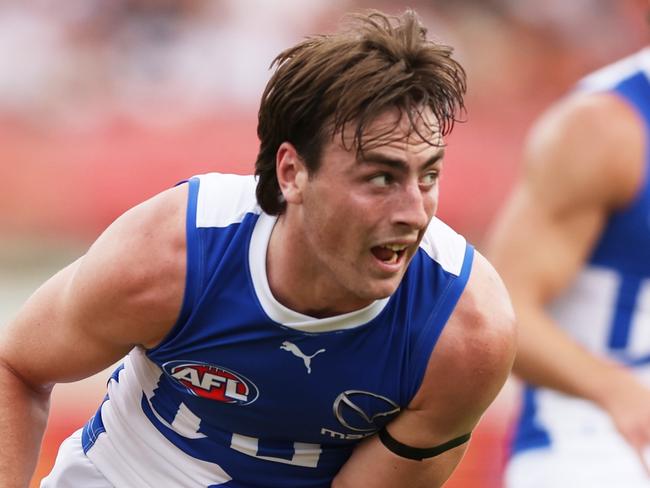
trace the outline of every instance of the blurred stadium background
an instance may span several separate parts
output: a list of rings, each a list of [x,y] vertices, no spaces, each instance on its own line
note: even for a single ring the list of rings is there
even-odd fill
[[[0,325],[10,319],[33,290],[56,270],[78,257],[106,225],[129,207],[191,175],[209,171],[250,172],[257,148],[255,131],[257,102],[269,75],[268,66],[277,52],[309,34],[333,30],[345,12],[374,7],[394,14],[411,5],[419,12],[434,38],[452,45],[468,73],[467,120],[451,135],[442,190],[441,216],[480,248],[485,229],[517,174],[522,137],[534,116],[586,72],[645,45],[648,39],[645,11],[649,3],[642,0],[454,0],[413,0],[407,3],[385,0],[98,0],[31,0],[23,2],[0,1]],[[464,461],[447,486],[454,488],[497,488],[500,484],[509,427],[516,404],[516,381],[511,381],[485,416]],[[79,383],[56,386],[45,442],[33,486],[50,470],[59,442],[86,421],[101,401],[106,372]]]

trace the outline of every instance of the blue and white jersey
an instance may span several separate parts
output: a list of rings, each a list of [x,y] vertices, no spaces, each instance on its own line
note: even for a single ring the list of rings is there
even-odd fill
[[[251,176],[209,174],[190,179],[187,218],[187,272],[185,296],[179,320],[161,344],[152,350],[134,349],[109,380],[107,397],[93,418],[85,426],[82,438],[84,451],[100,471],[116,486],[158,487],[327,487],[360,440],[375,433],[409,404],[420,386],[430,355],[467,282],[473,260],[473,247],[438,219],[432,221],[398,289],[391,297],[379,300],[360,310],[319,320],[288,309],[273,298],[266,276],[266,250],[276,218],[262,212],[255,201],[255,179]]]
[[[647,177],[650,160],[646,147],[645,167],[642,181],[636,196],[628,206],[610,216],[591,255],[567,291],[550,305],[549,311],[558,324],[575,340],[595,354],[611,358],[634,369],[643,380],[649,379],[650,351],[650,183]],[[549,446],[585,431],[585,424],[593,430],[595,425],[612,428],[609,418],[588,402],[545,389],[526,387],[522,415],[514,443],[514,453],[532,448]],[[597,71],[582,80],[576,89],[583,92],[607,92],[619,97],[630,105],[645,124],[646,144],[650,127],[650,47]]]

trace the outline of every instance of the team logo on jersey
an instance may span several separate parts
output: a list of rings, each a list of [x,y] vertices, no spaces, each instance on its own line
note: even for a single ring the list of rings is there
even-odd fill
[[[289,352],[295,356],[303,360],[305,366],[309,375],[311,372],[311,360],[317,355],[326,351],[325,349],[320,349],[310,355],[305,354],[299,349],[297,345],[289,341],[284,341],[280,347],[281,349]]]
[[[334,415],[341,425],[350,430],[361,433],[372,433],[377,431],[390,420],[400,412],[400,406],[392,400],[384,396],[369,392],[358,390],[347,390],[336,397],[333,406],[333,411]]]
[[[259,395],[259,391],[255,384],[240,374],[222,367],[204,363],[188,361],[172,361],[164,364],[162,369],[178,384],[194,395],[205,398],[231,404],[247,405],[255,401]]]

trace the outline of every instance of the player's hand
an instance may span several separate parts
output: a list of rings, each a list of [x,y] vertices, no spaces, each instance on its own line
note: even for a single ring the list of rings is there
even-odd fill
[[[642,464],[650,479],[650,388],[644,385],[627,369],[616,367],[612,372],[611,377],[607,379],[598,403],[608,412],[617,429],[638,454]]]

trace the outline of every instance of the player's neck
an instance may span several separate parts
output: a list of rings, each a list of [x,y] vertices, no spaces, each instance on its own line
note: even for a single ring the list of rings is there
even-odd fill
[[[357,296],[336,283],[332,276],[320,266],[318,260],[309,251],[309,247],[304,240],[304,233],[298,230],[297,226],[287,225],[285,217],[280,216],[271,234],[266,255],[266,272],[270,289],[275,299],[283,305],[297,312],[317,318],[339,315],[361,309],[372,302]]]

